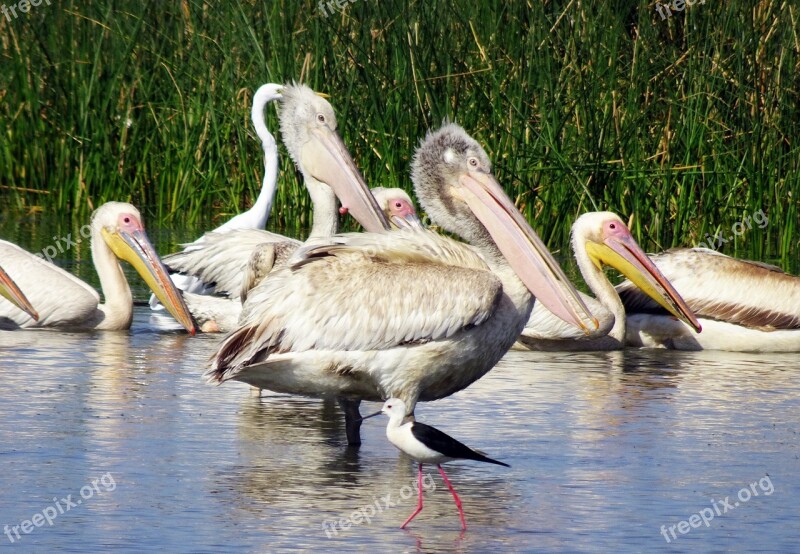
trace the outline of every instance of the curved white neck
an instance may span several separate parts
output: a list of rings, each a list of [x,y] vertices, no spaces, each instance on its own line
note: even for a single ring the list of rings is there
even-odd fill
[[[103,321],[98,324],[97,329],[121,329],[129,327],[132,320],[133,310],[133,300],[131,290],[117,258],[105,242],[100,232],[93,229],[91,246],[93,262],[99,278],[104,299],[104,303],[97,307],[104,315]]]
[[[251,210],[258,214],[259,218],[255,227],[261,229],[265,227],[270,213],[277,187],[278,169],[278,161],[277,148],[273,136],[263,127],[271,142],[261,136],[264,153],[264,174],[261,190],[257,199]]]
[[[264,155],[264,174],[261,191],[252,209],[259,217],[256,228],[264,228],[268,219],[277,186],[278,168],[278,154],[276,142],[266,125],[264,110],[268,103],[281,97],[277,91],[280,85],[269,84],[259,88],[254,97],[251,118],[256,132],[261,142]]]
[[[592,262],[584,246],[585,242],[573,237],[573,248],[579,269],[585,281],[599,302],[611,311],[615,319],[614,324],[608,336],[617,340],[624,344],[626,328],[625,319],[625,309],[619,296],[603,271]]]
[[[311,231],[308,239],[328,238],[337,233],[338,233],[338,212],[337,199],[335,194],[329,186],[318,181],[309,175],[304,174],[305,183],[310,195],[313,207],[313,219]]]

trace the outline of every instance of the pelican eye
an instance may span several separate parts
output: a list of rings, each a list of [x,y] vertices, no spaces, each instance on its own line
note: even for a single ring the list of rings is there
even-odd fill
[[[468,160],[468,164],[472,167],[478,167],[479,163],[476,157],[470,157]]]
[[[402,203],[398,201],[396,202],[395,203],[395,207],[399,209],[402,208]]]
[[[130,218],[126,216],[123,220],[124,223],[130,223]]]
[[[317,115],[317,121],[324,124],[326,121],[324,114],[320,113],[318,114]]]

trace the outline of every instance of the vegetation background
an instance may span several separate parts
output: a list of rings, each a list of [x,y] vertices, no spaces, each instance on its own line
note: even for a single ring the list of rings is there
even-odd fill
[[[698,243],[719,232],[730,237],[732,226],[761,210],[769,220],[764,229],[754,226],[718,250],[759,259],[798,260],[798,200],[800,191],[800,8],[794,1],[698,1],[670,14],[650,1],[519,1],[455,2],[360,0],[325,5],[308,0],[156,1],[128,0],[54,1],[0,19],[0,217],[6,224],[67,216],[79,228],[94,207],[108,200],[128,200],[141,208],[151,226],[190,227],[216,224],[251,205],[260,187],[263,162],[249,114],[252,93],[261,83],[300,80],[331,95],[343,136],[369,184],[410,188],[408,162],[419,139],[446,117],[457,120],[487,148],[499,180],[551,247],[565,249],[573,219],[586,210],[609,209],[626,216],[635,214],[634,234],[648,250]],[[282,150],[280,184],[269,227],[303,232],[310,215],[309,199],[288,156]],[[274,108],[267,108],[268,125],[280,138]]]

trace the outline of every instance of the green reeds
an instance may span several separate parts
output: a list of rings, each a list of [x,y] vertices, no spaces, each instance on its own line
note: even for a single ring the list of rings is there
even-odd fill
[[[92,208],[109,199],[130,200],[163,225],[178,226],[204,219],[215,224],[251,205],[261,185],[262,155],[248,116],[253,92],[262,82],[300,80],[330,94],[342,134],[369,184],[411,188],[407,172],[414,147],[428,129],[454,118],[487,147],[500,181],[551,247],[566,250],[571,222],[583,211],[606,208],[634,218],[634,233],[649,250],[702,243],[717,234],[734,239],[717,249],[755,258],[796,258],[800,247],[797,206],[800,193],[800,26],[800,9],[790,2],[698,2],[662,20],[654,3],[550,1],[467,3],[356,0],[341,10],[310,1],[156,2],[102,0],[43,4],[9,21],[0,17],[0,199],[4,213],[68,211],[83,222]],[[310,202],[290,160],[282,149],[280,184],[270,227],[300,229],[308,226]],[[761,210],[769,224],[734,235],[733,226]],[[279,136],[274,108],[269,107],[267,124]]]

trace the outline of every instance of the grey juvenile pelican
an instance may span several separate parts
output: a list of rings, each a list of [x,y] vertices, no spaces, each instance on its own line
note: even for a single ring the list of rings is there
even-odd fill
[[[7,241],[0,241],[0,257],[3,261],[3,267],[14,280],[22,284],[22,289],[38,310],[38,320],[20,311],[9,302],[0,299],[0,327],[8,328],[27,327],[59,327],[71,330],[85,330],[90,329],[115,330],[128,329],[132,323],[133,305],[132,294],[119,262],[121,258],[132,265],[174,317],[192,334],[195,330],[191,317],[178,291],[170,280],[166,270],[145,233],[138,210],[129,203],[108,202],[97,209],[91,217],[91,245],[93,261],[101,282],[105,303],[101,304],[98,292],[71,274]]]
[[[239,328],[224,339],[205,376],[213,384],[233,379],[278,392],[347,399],[346,416],[349,443],[359,444],[358,402],[364,399],[376,401],[398,396],[412,413],[417,401],[433,401],[461,390],[489,371],[512,345],[527,322],[533,303],[533,294],[559,316],[576,325],[594,329],[596,323],[547,249],[492,176],[490,161],[479,144],[454,123],[428,135],[415,155],[412,170],[417,196],[434,222],[471,243],[475,248],[423,229],[411,228],[385,233],[362,233],[334,237],[334,244],[305,247],[300,260],[277,270],[250,292],[244,305]]]

